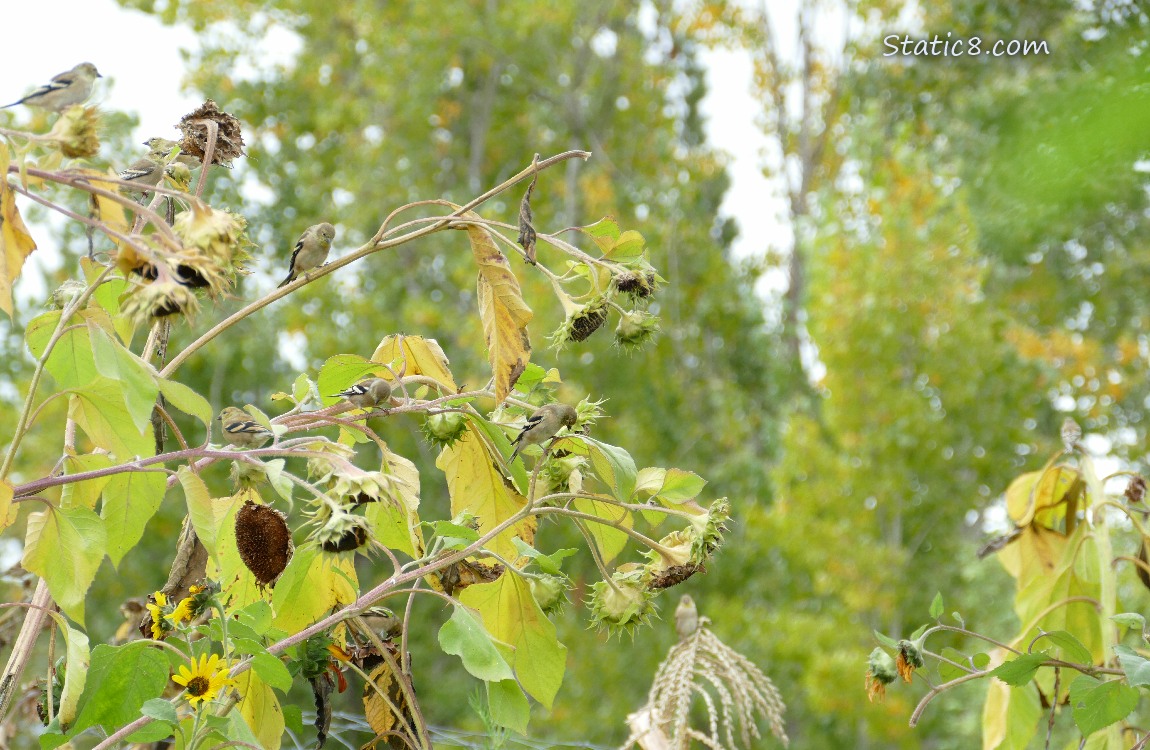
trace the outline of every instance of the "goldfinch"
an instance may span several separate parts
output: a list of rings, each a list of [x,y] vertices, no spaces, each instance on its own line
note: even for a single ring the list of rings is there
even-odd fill
[[[128,191],[139,192],[147,192],[148,188],[153,188],[160,184],[164,177],[166,166],[161,158],[157,158],[154,154],[150,153],[118,174],[120,180],[132,183],[131,187],[125,187]]]
[[[282,288],[295,280],[302,274],[322,265],[328,256],[335,233],[334,225],[325,222],[311,226],[303,233],[297,242],[290,260],[288,277],[277,287]]]
[[[179,148],[179,143],[169,139],[154,137],[144,141],[144,145],[149,147],[149,156],[158,157],[160,161],[166,160],[173,151]],[[186,166],[190,169],[198,168],[202,163],[198,157],[179,151],[173,160]]]
[[[371,408],[388,403],[391,397],[392,389],[390,383],[385,379],[377,377],[362,381],[335,395],[344,398],[356,407],[363,409]]]
[[[273,434],[257,422],[246,412],[236,407],[226,407],[220,411],[219,419],[222,427],[222,436],[224,441],[236,446],[246,448],[257,448],[263,445]]]
[[[48,83],[38,88],[23,98],[1,108],[6,108],[22,104],[55,112],[59,112],[71,106],[86,101],[91,94],[95,79],[102,77],[93,64],[84,62],[65,72],[57,75]]]
[[[525,425],[517,436],[511,443],[516,446],[508,462],[513,462],[524,446],[541,444],[552,438],[563,427],[571,428],[576,424],[578,417],[576,410],[568,405],[560,403],[551,403],[543,406],[536,410],[527,420]]]
[[[699,622],[699,617],[696,605],[690,595],[683,595],[675,612],[675,625],[680,641],[684,641],[691,637],[698,630]]]

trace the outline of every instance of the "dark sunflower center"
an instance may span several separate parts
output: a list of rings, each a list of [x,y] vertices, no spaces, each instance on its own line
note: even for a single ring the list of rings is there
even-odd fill
[[[186,688],[187,692],[193,696],[199,696],[204,694],[210,689],[210,682],[207,677],[197,676],[188,681]]]

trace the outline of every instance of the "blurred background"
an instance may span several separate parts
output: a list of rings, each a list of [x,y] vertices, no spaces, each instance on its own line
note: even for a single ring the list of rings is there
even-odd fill
[[[707,496],[732,499],[733,529],[712,567],[662,599],[663,621],[627,640],[588,631],[579,587],[557,624],[571,656],[554,712],[533,715],[535,745],[613,746],[625,738],[624,716],[644,703],[651,676],[675,635],[667,620],[678,593],[691,593],[723,639],[759,664],[784,694],[792,748],[977,748],[983,685],[961,688],[934,702],[916,730],[906,726],[922,687],[891,689],[884,704],[869,704],[862,681],[874,628],[900,638],[923,622],[936,591],[978,632],[1013,634],[1012,583],[994,559],[976,560],[977,548],[1005,526],[1000,495],[1013,475],[1042,467],[1067,415],[1084,425],[1089,447],[1116,465],[1144,466],[1147,419],[1150,306],[1150,63],[1147,10],[1138,0],[904,0],[781,2],[443,0],[435,3],[362,0],[55,0],[11,8],[1,92],[8,102],[80,60],[92,60],[107,77],[98,96],[109,117],[101,167],[126,167],[149,136],[175,137],[174,123],[208,97],[244,122],[248,157],[212,177],[208,199],[247,216],[256,259],[239,292],[250,299],[279,282],[301,229],[326,218],[339,227],[334,257],[366,241],[394,206],[428,197],[464,202],[543,156],[578,147],[595,155],[541,175],[532,205],[541,231],[592,223],[607,214],[644,235],[666,285],[654,307],[664,330],[654,346],[630,356],[617,351],[603,332],[556,355],[542,340],[563,318],[542,278],[513,260],[537,319],[531,325],[538,363],[561,370],[563,399],[608,398],[597,437],[629,448],[639,466],[678,466],[708,478]],[[336,353],[371,354],[381,337],[398,331],[437,338],[462,384],[487,378],[469,251],[461,235],[443,233],[348,268],[255,316],[190,360],[179,376],[218,405],[258,403]],[[18,287],[17,326],[0,318],[0,423],[13,424],[30,368],[21,330],[88,248],[83,234],[23,205],[41,247]],[[88,599],[89,631],[97,643],[115,632],[120,602],[162,585],[182,511],[168,501],[117,573],[105,567]],[[468,702],[477,685],[434,642],[446,614],[432,602],[419,602],[413,644],[418,693],[432,723],[469,731],[483,728]],[[944,38],[1046,42],[1047,54],[963,57],[889,54],[884,37]],[[447,493],[415,421],[399,418],[377,426],[393,448],[422,466],[424,519],[447,514]],[[43,475],[59,456],[59,435],[31,434],[17,481]],[[171,352],[240,304],[237,299],[173,334]],[[515,222],[519,190],[482,208],[488,218]],[[577,546],[563,528],[540,529],[542,546]],[[1121,591],[1128,611],[1146,607],[1144,590]],[[18,559],[23,517],[1,548]],[[0,125],[29,117],[19,108],[0,113]],[[579,581],[596,580],[585,559]]]

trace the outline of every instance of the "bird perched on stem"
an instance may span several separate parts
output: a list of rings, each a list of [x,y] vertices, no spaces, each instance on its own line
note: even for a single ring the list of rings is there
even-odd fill
[[[126,187],[127,190],[138,192],[147,192],[149,188],[155,188],[164,178],[166,166],[162,157],[153,152],[149,152],[146,156],[137,161],[118,174],[120,180],[132,183],[132,187]]]
[[[559,430],[564,427],[570,428],[574,426],[579,418],[575,409],[568,405],[560,403],[545,404],[535,411],[527,420],[526,424],[511,443],[516,446],[510,458],[509,463],[514,461],[522,448],[529,445],[539,445],[554,437]]]
[[[675,612],[675,621],[676,631],[681,642],[687,640],[699,629],[699,617],[696,604],[689,595],[683,595]]]
[[[55,112],[59,112],[71,106],[86,101],[91,94],[95,79],[102,77],[93,64],[84,62],[65,72],[57,75],[47,84],[41,86],[21,99],[1,108],[6,108],[22,104]]]
[[[322,265],[328,256],[335,233],[335,229],[332,224],[324,222],[310,227],[303,233],[297,242],[290,260],[288,277],[277,288],[282,288],[295,280],[302,274]]]
[[[257,422],[246,412],[236,407],[229,406],[222,409],[219,418],[222,428],[222,436],[224,441],[236,446],[246,448],[257,448],[263,445],[274,434]]]
[[[174,150],[179,149],[179,143],[169,139],[154,137],[144,141],[144,145],[149,147],[149,156],[159,156],[161,161],[166,160]],[[183,164],[190,169],[198,168],[202,163],[199,157],[179,151],[173,161]]]
[[[387,404],[391,398],[392,388],[389,382],[382,378],[377,377],[362,381],[335,395],[344,398],[353,405],[361,409],[365,409]]]

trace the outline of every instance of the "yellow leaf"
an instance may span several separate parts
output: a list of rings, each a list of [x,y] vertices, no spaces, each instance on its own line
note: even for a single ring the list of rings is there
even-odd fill
[[[231,608],[237,609],[264,598],[264,592],[249,569],[243,563],[238,551],[235,534],[235,516],[246,500],[253,497],[258,498],[258,494],[252,489],[238,493],[232,497],[216,498],[211,501],[211,523],[218,531],[215,548],[217,555],[212,555],[207,564],[207,576],[220,581]]]
[[[383,459],[381,471],[393,478],[393,491],[398,504],[387,502],[369,503],[365,513],[375,538],[390,549],[402,551],[414,559],[422,556],[425,550],[423,533],[418,512],[420,501],[419,471],[412,462],[404,457],[387,451]]]
[[[2,531],[13,523],[16,519],[17,514],[15,504],[12,502],[14,494],[12,486],[6,482],[0,480],[0,531]]]
[[[282,709],[271,687],[264,683],[253,670],[247,670],[236,678],[236,689],[242,697],[238,707],[243,718],[265,750],[279,750],[285,725]]]
[[[15,205],[14,191],[9,187],[6,178],[0,180],[0,307],[11,317],[13,313],[12,289],[26,259],[36,249],[36,245],[29,233]],[[7,165],[7,149],[0,156],[0,165]]]
[[[467,510],[478,518],[480,535],[486,533],[521,510],[526,505],[526,499],[507,483],[502,473],[496,468],[498,453],[487,443],[479,430],[469,422],[463,436],[452,445],[445,448],[437,459],[436,466],[444,472],[447,479],[453,517]],[[519,555],[511,539],[517,536],[529,544],[533,543],[536,524],[535,518],[527,518],[496,536],[487,546],[508,560],[513,560]]]
[[[1034,522],[1049,528],[1055,528],[1065,518],[1069,503],[1077,500],[1082,494],[1084,486],[1077,471],[1065,466],[1055,466],[1044,472],[1030,472],[1017,477],[1007,489],[1006,498],[1009,515],[1016,525],[1022,527]]]
[[[448,367],[449,362],[441,347],[434,339],[425,339],[418,336],[392,335],[384,338],[380,343],[370,359],[375,362],[397,366],[396,374],[401,376],[422,375],[432,378],[440,383],[450,392],[457,392],[458,388]]]
[[[496,401],[503,402],[530,361],[531,347],[526,327],[534,313],[523,300],[519,283],[506,258],[498,249],[488,230],[480,225],[468,225],[467,230],[475,259],[479,267],[478,292],[479,310],[483,325],[488,354],[494,377]],[[476,217],[470,211],[464,217]]]
[[[1036,691],[1032,689],[1016,689],[996,679],[990,679],[983,709],[982,750],[1024,750],[1035,731],[1042,710]],[[995,654],[992,664],[1002,661],[1004,651]]]
[[[106,196],[92,194],[91,199],[92,217],[114,230],[123,234],[127,234],[129,229],[125,211],[122,204]],[[119,193],[118,186],[108,182],[103,182],[98,178],[107,176],[93,170],[79,170],[90,177],[89,183],[94,187],[113,193]]]
[[[399,731],[406,735],[411,728],[411,715],[402,691],[394,674],[387,662],[383,661],[368,673],[370,682],[364,685],[363,693],[364,716],[372,730],[376,733],[378,737],[393,730]],[[405,724],[397,725],[396,708],[403,716]]]
[[[494,640],[512,647],[509,657],[520,685],[528,693],[549,710],[562,681],[565,670],[567,650],[557,639],[555,626],[540,609],[525,579],[517,575],[505,574],[494,582],[470,586],[458,597],[463,603],[479,611],[485,627]]]

